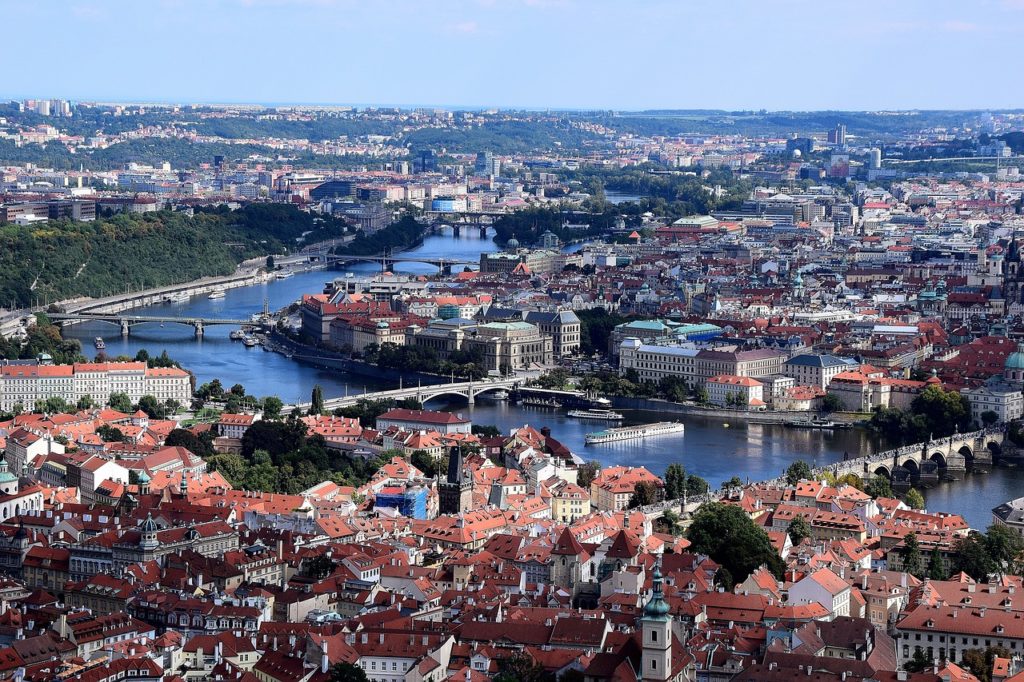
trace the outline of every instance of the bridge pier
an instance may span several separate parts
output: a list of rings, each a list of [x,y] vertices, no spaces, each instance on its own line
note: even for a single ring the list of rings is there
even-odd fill
[[[454,224],[453,227],[453,236],[457,238],[460,237],[461,229],[461,228],[458,224]]]
[[[484,240],[487,236],[487,227],[485,226],[481,226],[480,229],[480,238]]]
[[[121,335],[124,337],[128,337],[130,334],[130,326],[127,320],[123,319],[121,321],[120,319]]]
[[[200,338],[204,336],[204,328],[202,320],[195,320],[193,324],[195,331],[195,336]]]
[[[452,267],[450,263],[446,263],[441,266],[440,270],[440,274],[444,276],[450,276],[452,273]]]

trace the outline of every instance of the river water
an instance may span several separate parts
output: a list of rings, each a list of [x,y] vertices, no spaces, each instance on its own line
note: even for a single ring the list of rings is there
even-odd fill
[[[639,446],[637,442],[584,446],[585,433],[602,429],[603,423],[575,420],[560,412],[537,408],[521,408],[504,402],[448,403],[442,398],[428,404],[431,409],[448,409],[469,414],[475,423],[496,425],[503,431],[528,423],[537,428],[549,425],[553,435],[585,459],[595,459],[606,465],[619,464],[642,465],[660,474],[669,463],[681,462],[687,470],[708,480],[715,487],[734,476],[755,481],[777,476],[794,460],[803,459],[815,466],[841,460],[845,452],[853,456],[883,447],[861,430],[843,430],[832,433],[773,425],[751,425],[685,416],[685,433],[652,439]],[[314,385],[319,383],[328,397],[388,387],[340,372],[317,368],[256,347],[250,349],[228,338],[231,327],[207,326],[204,338],[196,339],[191,326],[147,324],[133,327],[129,338],[122,338],[116,325],[91,321],[65,329],[66,335],[80,340],[87,355],[93,354],[93,338],[103,335],[108,355],[133,355],[143,347],[153,355],[164,351],[194,373],[200,384],[218,377],[226,387],[241,382],[251,395],[277,395],[287,403],[307,401]],[[210,300],[200,295],[180,304],[163,304],[137,309],[139,314],[221,317],[244,319],[261,310],[266,298],[272,310],[280,309],[307,293],[320,293],[326,281],[343,274],[338,271],[314,271],[258,285],[228,290],[224,299]],[[990,523],[990,509],[1024,491],[1024,472],[997,468],[992,473],[925,491],[929,509],[961,512],[974,527],[984,527]],[[489,237],[482,239],[476,230],[466,230],[458,239],[450,234],[428,236],[421,246],[408,252],[426,257],[475,257],[496,247]],[[661,421],[670,417],[651,412],[625,411],[626,424]],[[399,263],[394,268],[400,272],[431,274],[435,269],[427,264]],[[360,263],[347,270],[359,274],[371,274],[378,266]]]

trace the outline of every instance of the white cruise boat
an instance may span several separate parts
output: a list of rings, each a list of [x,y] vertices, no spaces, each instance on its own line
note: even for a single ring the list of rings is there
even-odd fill
[[[569,417],[584,419],[606,421],[622,421],[625,417],[621,414],[608,409],[595,409],[577,409],[571,410],[567,413]]]
[[[598,432],[586,434],[585,445],[591,445],[622,441],[635,440],[684,432],[684,424],[676,422],[659,422],[650,424],[622,427],[611,428]]]

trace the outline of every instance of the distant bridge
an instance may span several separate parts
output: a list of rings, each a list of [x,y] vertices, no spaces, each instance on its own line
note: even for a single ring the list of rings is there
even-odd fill
[[[369,262],[378,263],[383,271],[390,270],[392,265],[396,263],[423,263],[436,267],[441,274],[451,274],[453,266],[478,265],[479,261],[462,258],[426,257],[378,255],[357,256],[338,254],[324,254],[316,257],[316,260],[327,263]]]
[[[500,390],[511,390],[523,383],[524,379],[518,378],[506,378],[502,379],[488,379],[476,381],[456,382],[443,384],[421,385],[396,389],[325,399],[324,406],[327,411],[355,405],[362,400],[380,400],[387,399],[398,400],[414,398],[421,403],[445,395],[456,396],[466,398],[470,404],[474,404],[476,397],[484,393]],[[301,403],[284,407],[285,411],[290,412],[296,408],[307,411],[312,403]]]
[[[80,312],[76,313],[49,313],[48,317],[52,320],[62,322],[101,321],[120,325],[122,335],[129,336],[131,327],[141,324],[152,323],[163,324],[167,323],[182,324],[192,326],[195,330],[196,336],[203,336],[205,326],[219,325],[246,326],[260,326],[251,320],[224,318],[192,317],[160,316],[151,316]]]

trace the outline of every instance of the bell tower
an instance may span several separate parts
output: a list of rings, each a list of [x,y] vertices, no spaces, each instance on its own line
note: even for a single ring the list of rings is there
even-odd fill
[[[662,576],[659,563],[654,570],[652,596],[644,608],[643,615],[640,621],[642,636],[642,668],[638,676],[639,680],[661,682],[671,679],[672,671],[672,620],[669,614],[669,605],[664,601]]]

